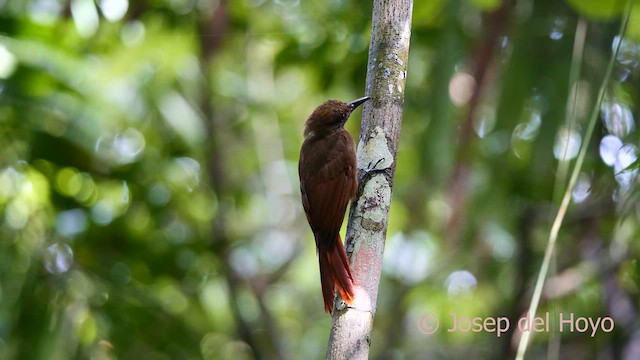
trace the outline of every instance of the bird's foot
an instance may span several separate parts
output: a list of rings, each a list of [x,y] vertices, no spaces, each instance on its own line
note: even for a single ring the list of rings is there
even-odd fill
[[[365,178],[370,177],[374,174],[377,173],[384,173],[386,170],[386,168],[382,168],[378,169],[377,166],[381,163],[385,161],[384,157],[379,159],[374,163],[373,161],[369,162],[366,169],[362,169],[362,172],[359,180],[362,182]]]
[[[369,162],[369,163],[365,172],[369,173],[377,170],[376,168],[381,162],[385,161],[385,157],[378,159],[374,165],[373,161]],[[372,165],[373,163],[373,167]]]

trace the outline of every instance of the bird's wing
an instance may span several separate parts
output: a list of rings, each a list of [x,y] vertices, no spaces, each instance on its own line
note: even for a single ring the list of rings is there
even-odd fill
[[[310,152],[304,147],[312,145],[305,141],[301,155],[299,167],[301,192],[303,205],[310,225],[314,233],[321,232],[339,232],[348,203],[355,195],[357,188],[355,146],[349,134],[345,130],[344,133],[338,133],[333,136],[342,136],[341,142],[331,138],[327,138],[316,141],[321,142],[328,141],[333,146],[326,146],[316,143],[313,148],[327,149],[326,153]],[[318,169],[315,173],[313,169]]]

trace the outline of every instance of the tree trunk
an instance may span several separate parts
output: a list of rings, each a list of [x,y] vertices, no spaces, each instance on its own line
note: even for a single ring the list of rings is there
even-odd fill
[[[365,93],[373,99],[364,105],[362,126],[358,147],[358,172],[360,181],[358,194],[351,207],[346,236],[346,246],[350,259],[356,286],[355,304],[347,308],[337,306],[334,314],[327,355],[327,359],[367,359],[371,342],[371,333],[376,305],[390,205],[404,100],[404,93],[411,27],[412,0],[374,0],[371,37]]]

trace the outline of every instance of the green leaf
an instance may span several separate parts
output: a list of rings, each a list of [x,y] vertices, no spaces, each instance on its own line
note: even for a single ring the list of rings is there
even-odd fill
[[[632,171],[640,169],[640,159],[638,159],[636,160],[628,166],[617,173],[616,175],[621,174],[625,172]]]
[[[582,15],[592,19],[605,20],[612,19],[622,14],[628,1],[622,0],[607,1],[599,0],[567,0],[567,3],[575,10]]]
[[[491,11],[495,10],[499,7],[501,6],[502,2],[501,0],[470,0],[471,3],[475,6],[479,8],[484,11]]]

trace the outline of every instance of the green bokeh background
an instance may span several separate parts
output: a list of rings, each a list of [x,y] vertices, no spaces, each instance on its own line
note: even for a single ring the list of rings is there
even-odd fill
[[[304,120],[314,107],[330,97],[349,101],[364,94],[372,5],[367,1],[231,0],[0,0],[0,359],[317,359],[325,356],[331,318],[323,312],[315,250],[299,199],[297,164]],[[505,4],[497,0],[428,0],[415,2],[403,121],[384,263],[372,340],[371,359],[496,359],[513,357],[514,333],[448,332],[451,313],[471,317],[506,316],[516,320],[526,311],[554,217],[567,179],[561,163],[563,144],[581,145],[627,1],[515,0],[501,17],[485,17]],[[609,316],[616,322],[614,331],[591,334],[543,332],[534,335],[528,358],[636,359],[640,344],[638,154],[640,4],[636,3],[614,72],[560,238],[539,311],[597,318]],[[494,45],[479,105],[470,121],[468,103],[451,101],[460,91],[455,82],[475,72],[478,52]],[[568,77],[575,67],[574,40],[579,20],[587,24],[578,90]],[[421,332],[422,313],[436,313],[442,326],[433,336]],[[361,112],[356,112],[346,127],[357,138]],[[569,129],[566,113],[575,106],[576,123]],[[502,30],[492,39],[483,36],[493,24]],[[471,136],[461,136],[464,126],[473,126]]]

